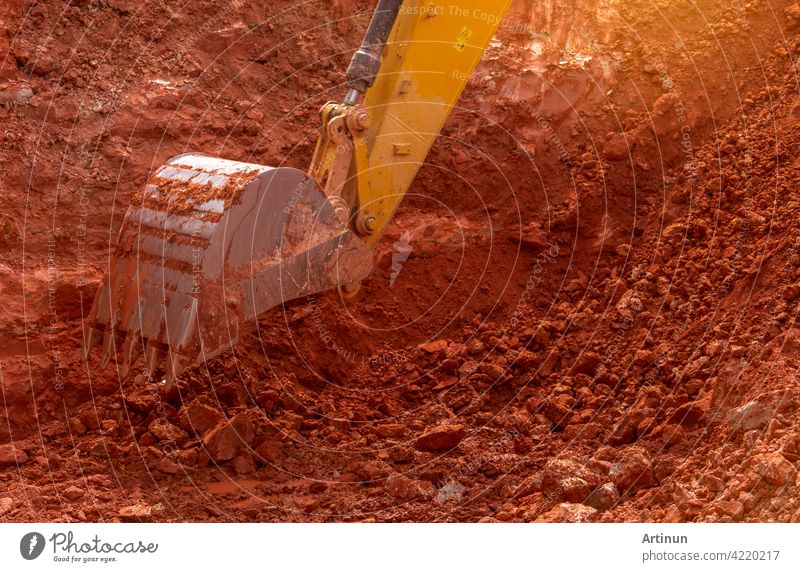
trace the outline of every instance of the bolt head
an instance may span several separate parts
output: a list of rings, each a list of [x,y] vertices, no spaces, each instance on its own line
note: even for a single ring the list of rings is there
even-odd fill
[[[356,118],[356,124],[359,128],[363,129],[367,129],[370,124],[370,119],[369,114],[366,110],[362,110],[357,113]]]

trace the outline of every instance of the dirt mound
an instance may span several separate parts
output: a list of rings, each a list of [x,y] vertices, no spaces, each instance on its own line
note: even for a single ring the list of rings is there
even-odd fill
[[[516,2],[381,245],[376,270],[354,300],[333,293],[285,305],[232,352],[185,376],[169,391],[80,360],[81,328],[129,200],[155,167],[187,149],[241,161],[306,168],[312,154],[319,106],[342,95],[342,72],[368,21],[370,2],[341,0],[332,4],[169,2],[11,0],[0,6],[0,157],[0,305],[2,416],[0,427],[0,520],[299,520],[702,521],[798,520],[797,488],[800,337],[795,326],[800,290],[797,182],[800,115],[796,65],[800,8],[791,1],[735,3]]]

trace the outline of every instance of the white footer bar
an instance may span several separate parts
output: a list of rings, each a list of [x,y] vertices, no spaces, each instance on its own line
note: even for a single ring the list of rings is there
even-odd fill
[[[694,524],[627,524],[611,525],[527,524],[445,525],[355,524],[308,525],[304,524],[1,524],[0,529],[0,561],[6,570],[112,570],[116,571],[169,570],[187,571],[186,565],[202,570],[228,572],[255,565],[257,570],[334,572],[434,570],[485,571],[588,570],[700,570],[800,570],[800,525],[762,524],[716,525]]]

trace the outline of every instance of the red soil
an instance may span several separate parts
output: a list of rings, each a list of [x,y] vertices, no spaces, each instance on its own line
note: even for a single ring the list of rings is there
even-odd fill
[[[306,168],[313,150],[319,106],[342,95],[342,73],[368,19],[366,0],[296,5],[272,0],[222,9],[216,2],[9,0],[0,5],[0,157],[0,305],[2,414],[0,425],[0,521],[221,520],[458,520],[722,521],[800,520],[797,477],[800,340],[795,322],[800,301],[800,201],[792,194],[798,182],[800,6],[788,0],[682,3],[517,1],[380,247],[378,267],[357,298],[343,301],[334,293],[280,307],[233,352],[184,377],[170,393],[100,368],[98,355],[80,363],[80,331],[129,200],[152,171],[168,158],[188,150],[249,162]]]

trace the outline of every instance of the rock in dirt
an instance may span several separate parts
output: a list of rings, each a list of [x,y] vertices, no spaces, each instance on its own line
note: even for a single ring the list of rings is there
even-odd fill
[[[164,419],[157,419],[150,424],[148,428],[151,433],[162,442],[166,442],[183,443],[189,438],[186,432]]]
[[[182,408],[179,413],[179,423],[182,429],[191,434],[196,434],[201,435],[213,428],[222,420],[223,416],[220,411],[197,400],[196,399]]]
[[[137,504],[121,508],[118,514],[120,519],[124,522],[150,522],[159,514],[161,506],[157,505],[148,505],[141,503],[137,503]]]
[[[180,474],[184,472],[183,466],[167,457],[163,457],[155,463],[154,468],[162,473],[167,474],[176,475]]]
[[[796,433],[789,436],[782,447],[781,450],[782,455],[788,460],[793,463],[800,461],[800,433]]]
[[[155,406],[158,400],[157,395],[150,391],[140,390],[134,390],[127,393],[122,397],[127,408],[139,413],[146,414],[150,412]]]
[[[25,104],[29,103],[34,94],[32,90],[28,87],[23,87],[15,90],[0,91],[0,107],[13,103]]]
[[[391,475],[393,471],[390,466],[383,462],[378,460],[372,460],[370,461],[358,461],[350,464],[346,472],[350,472],[355,474],[361,479],[365,481],[374,481],[384,479]]]
[[[728,425],[732,431],[746,431],[765,427],[776,412],[775,407],[769,404],[756,401],[752,401],[744,405],[728,412],[727,417]]]
[[[27,454],[22,450],[10,444],[0,445],[0,469],[11,467],[24,464],[28,459]]]
[[[203,444],[212,460],[219,462],[227,461],[235,458],[243,448],[251,444],[255,436],[253,425],[248,415],[244,412],[237,415],[229,421],[222,421],[202,438]]]
[[[85,493],[82,489],[76,486],[71,486],[64,490],[63,495],[66,498],[70,500],[77,500],[83,497]]]
[[[379,425],[374,428],[375,433],[380,437],[386,439],[402,439],[407,429],[405,425],[400,423],[393,423],[391,424]]]
[[[796,472],[795,466],[779,453],[774,452],[756,455],[749,460],[749,464],[752,469],[769,484],[776,486],[782,486],[789,482],[794,476]]]
[[[598,475],[578,462],[568,459],[555,459],[546,466],[542,475],[542,492],[550,498],[571,502],[582,503],[601,482]]]
[[[137,3],[130,0],[107,0],[108,5],[116,11],[123,15],[126,15],[137,10],[138,6]]]
[[[535,522],[581,523],[592,521],[598,513],[596,509],[582,504],[572,503],[562,503],[538,517]]]
[[[271,464],[276,462],[283,456],[283,447],[279,441],[267,440],[262,443],[255,449],[256,461],[261,464]]]
[[[618,161],[629,157],[632,151],[632,141],[623,134],[617,133],[612,136],[605,144],[603,148],[603,156],[610,161]]]
[[[417,453],[413,448],[401,445],[392,447],[388,454],[388,458],[392,463],[403,464],[413,462]]]
[[[738,520],[744,515],[744,506],[741,502],[735,501],[727,501],[721,500],[713,503],[709,508],[708,513],[714,515],[727,517],[733,520]]]
[[[550,420],[553,425],[553,430],[562,430],[567,426],[572,413],[572,409],[575,404],[574,398],[567,394],[562,394],[553,397],[549,397],[542,403],[542,412],[546,418]]]
[[[541,473],[537,473],[537,474],[527,478],[514,490],[514,498],[522,498],[542,491],[542,477]]]
[[[245,452],[235,458],[232,463],[232,467],[235,473],[240,476],[251,475],[256,472],[256,464],[252,455]]]
[[[787,18],[787,25],[788,29],[795,29],[800,28],[800,3],[796,3],[783,10]]]
[[[1,517],[10,512],[14,505],[13,499],[8,497],[0,498],[0,517]]]
[[[523,247],[536,250],[545,247],[548,243],[547,234],[541,229],[541,224],[537,222],[533,222],[520,229],[519,242]]]
[[[448,342],[445,340],[438,340],[422,344],[418,347],[424,352],[433,354],[442,352],[446,350],[448,346]]]
[[[386,481],[384,489],[391,497],[399,501],[406,502],[421,499],[429,499],[433,497],[435,492],[433,485],[429,482],[425,481],[414,480],[404,475],[395,474],[389,477]]]
[[[625,452],[622,458],[619,462],[613,464],[610,472],[610,476],[617,488],[622,493],[627,493],[631,494],[643,488],[653,486],[655,482],[653,466],[648,454],[642,449],[638,447],[632,447]]]
[[[441,487],[436,494],[436,499],[437,503],[442,504],[449,502],[460,502],[464,494],[467,490],[465,486],[459,483],[448,483]]]
[[[601,511],[607,510],[615,506],[620,499],[619,493],[616,487],[613,483],[605,483],[593,491],[586,499],[584,503],[585,504]]]
[[[697,401],[686,403],[677,408],[670,418],[668,423],[673,424],[677,424],[691,427],[695,425],[706,416],[709,410],[709,404],[706,399]]]
[[[425,452],[442,453],[449,451],[456,447],[464,438],[466,434],[464,427],[460,425],[442,425],[427,432],[418,438],[414,445],[417,450]]]

